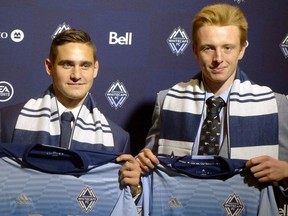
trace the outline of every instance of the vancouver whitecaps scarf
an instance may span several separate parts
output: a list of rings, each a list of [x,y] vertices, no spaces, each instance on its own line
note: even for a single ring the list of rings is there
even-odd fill
[[[269,155],[278,159],[278,112],[276,100],[274,94],[270,88],[263,86],[256,85],[249,80],[245,73],[237,69],[236,77],[230,91],[227,104],[227,134],[230,154],[231,158],[248,159],[260,155]],[[172,87],[168,92],[164,100],[161,116],[161,126],[158,153],[170,154],[173,152],[177,155],[191,155],[194,143],[200,123],[205,99],[205,89],[202,80],[201,72],[187,83],[181,82]]]
[[[57,101],[51,86],[44,92],[42,97],[35,99],[31,99],[25,104],[20,113],[17,121],[13,137],[13,143],[42,144],[60,146],[60,122],[61,122],[58,110]],[[89,92],[80,110],[73,127],[70,144],[70,148],[81,148],[84,144],[86,149],[100,150],[103,146],[108,147],[113,147],[114,143],[112,133],[106,118],[104,116],[97,108],[95,103]]]

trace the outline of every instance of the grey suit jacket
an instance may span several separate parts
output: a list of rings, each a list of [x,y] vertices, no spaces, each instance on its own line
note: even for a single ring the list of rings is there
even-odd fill
[[[274,93],[276,98],[278,108],[279,130],[279,159],[282,160],[288,161],[288,98],[284,95],[278,93]],[[169,89],[161,91],[157,94],[157,98],[152,116],[152,120],[153,124],[148,133],[146,140],[146,147],[150,148],[156,154],[158,150],[158,142],[160,134],[160,126],[161,122],[160,119],[163,102],[166,95]],[[224,139],[219,155],[224,157],[228,157],[229,147],[229,141],[227,135]]]

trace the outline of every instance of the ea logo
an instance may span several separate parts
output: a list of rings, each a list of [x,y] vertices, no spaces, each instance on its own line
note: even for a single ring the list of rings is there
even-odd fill
[[[21,42],[24,38],[24,33],[23,31],[19,29],[16,29],[12,31],[10,35],[11,39],[15,42]]]
[[[0,102],[5,102],[11,99],[14,93],[14,91],[13,86],[9,83],[5,81],[0,81]]]

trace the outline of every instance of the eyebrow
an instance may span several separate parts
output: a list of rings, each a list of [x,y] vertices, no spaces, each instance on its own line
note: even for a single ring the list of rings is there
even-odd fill
[[[204,45],[199,45],[200,48],[208,47],[212,47],[213,48],[214,47],[218,47],[213,44],[202,44]],[[237,45],[230,43],[226,43],[228,44],[223,44],[219,47],[224,47],[231,46],[229,47],[234,47]]]
[[[58,62],[59,66],[60,65],[66,64],[64,63],[73,64],[74,66],[75,62],[76,61],[69,60],[67,59],[66,61],[65,59]],[[91,65],[94,63],[90,61],[80,61],[80,65],[87,64]]]

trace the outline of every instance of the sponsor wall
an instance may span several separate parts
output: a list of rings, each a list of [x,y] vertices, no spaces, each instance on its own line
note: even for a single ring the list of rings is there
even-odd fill
[[[157,91],[171,87],[175,83],[181,81],[187,81],[199,71],[199,67],[192,53],[190,36],[191,32],[191,21],[194,15],[205,5],[220,2],[213,0],[149,0],[144,1],[136,0],[87,0],[83,1],[69,0],[41,0],[21,1],[11,0],[7,1],[1,0],[0,9],[0,62],[1,66],[0,81],[0,108],[6,106],[25,101],[32,97],[36,97],[45,90],[51,81],[44,68],[44,61],[48,54],[50,44],[53,37],[63,30],[71,28],[80,29],[88,32],[97,46],[100,65],[100,70],[93,87],[92,92],[101,111],[131,133],[132,153],[136,153],[143,147],[146,134],[151,124],[151,116]],[[287,0],[277,0],[277,2],[269,0],[227,0],[223,2],[239,6],[246,14],[249,24],[249,45],[244,58],[240,63],[240,67],[257,83],[270,86],[276,91],[287,95],[288,47],[288,28]]]

